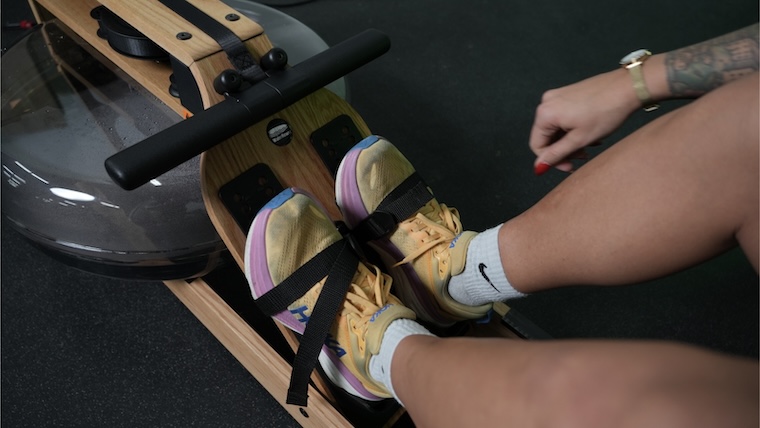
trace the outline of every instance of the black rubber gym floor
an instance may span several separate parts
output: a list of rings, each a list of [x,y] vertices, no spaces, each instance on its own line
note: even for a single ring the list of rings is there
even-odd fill
[[[641,46],[659,53],[726,33],[758,21],[757,1],[627,1],[591,0],[580,3],[556,1],[432,1],[318,0],[280,9],[305,23],[332,45],[367,28],[377,28],[391,36],[391,52],[349,76],[350,101],[375,133],[385,136],[402,149],[444,203],[458,208],[467,229],[480,230],[493,226],[527,209],[565,177],[556,171],[535,178],[527,142],[535,107],[544,91],[615,67],[621,56]],[[7,427],[99,426],[122,427],[190,427],[295,426],[291,418],[161,283],[110,279],[81,272],[44,256],[2,222],[2,423]],[[740,355],[758,358],[758,277],[740,251],[732,251],[714,260],[662,280],[619,288],[578,287],[541,293],[510,303],[556,338],[648,338],[681,341]],[[607,140],[610,144],[648,120],[682,104],[670,101],[658,113],[636,113],[625,127]],[[31,18],[22,0],[2,0],[3,23]],[[3,30],[3,47],[20,34],[14,30]]]

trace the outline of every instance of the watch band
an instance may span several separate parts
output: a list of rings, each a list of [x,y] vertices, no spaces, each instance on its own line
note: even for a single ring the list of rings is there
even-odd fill
[[[628,68],[633,82],[633,87],[637,96],[641,102],[642,106],[645,111],[652,111],[657,109],[660,106],[652,100],[643,77],[641,62],[639,65]]]
[[[650,52],[645,50],[641,50],[633,53],[636,56],[628,61],[621,64],[628,70],[633,82],[633,88],[645,111],[651,111],[656,110],[660,106],[654,102],[647,88],[642,71],[644,62],[651,56]]]

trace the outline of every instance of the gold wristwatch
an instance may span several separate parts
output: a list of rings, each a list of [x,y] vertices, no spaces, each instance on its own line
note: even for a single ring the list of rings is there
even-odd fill
[[[641,102],[642,106],[645,111],[652,111],[657,109],[659,105],[653,101],[646,86],[642,69],[644,62],[653,54],[645,49],[639,49],[627,55],[620,60],[620,65],[624,68],[628,70],[633,81],[633,87],[637,96]]]

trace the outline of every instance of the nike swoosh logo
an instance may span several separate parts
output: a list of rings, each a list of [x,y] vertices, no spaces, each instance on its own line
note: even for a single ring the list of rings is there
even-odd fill
[[[485,272],[485,269],[487,269],[487,266],[483,263],[479,263],[478,268],[480,272],[483,277],[489,284],[493,288],[498,292],[502,292],[497,288],[495,286]]]

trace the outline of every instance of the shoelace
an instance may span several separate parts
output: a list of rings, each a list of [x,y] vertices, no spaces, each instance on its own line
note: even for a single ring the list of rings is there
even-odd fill
[[[423,244],[415,251],[409,254],[402,260],[395,264],[394,267],[413,261],[437,246],[441,244],[447,244],[462,231],[462,227],[458,211],[454,208],[450,208],[443,204],[438,204],[434,198],[411,218],[401,223],[398,227],[406,227],[411,233],[422,234],[421,240]]]
[[[392,283],[391,277],[382,273],[378,267],[370,265],[374,270],[374,275],[365,264],[360,263],[355,277],[346,296],[346,300],[343,307],[341,314],[354,321],[350,325],[353,330],[357,332],[366,332],[366,326],[373,315],[383,307],[388,300]],[[359,349],[362,353],[364,350],[365,340],[359,340]],[[364,339],[363,334],[357,334],[359,338]]]

